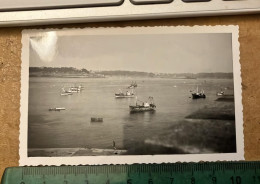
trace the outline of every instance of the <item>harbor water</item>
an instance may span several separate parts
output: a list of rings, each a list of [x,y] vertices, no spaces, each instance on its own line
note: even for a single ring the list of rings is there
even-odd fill
[[[180,79],[146,78],[63,78],[41,77],[30,77],[29,86],[28,140],[28,149],[37,148],[41,149],[54,148],[85,148],[112,149],[127,150],[126,154],[134,155],[153,154],[221,153],[232,152],[236,152],[235,131],[234,101],[218,101],[216,94],[221,88],[233,94],[233,79]],[[116,99],[114,95],[120,89],[124,92],[128,91],[127,87],[134,80],[139,86],[134,90],[138,98],[138,103],[146,102],[149,96],[152,96],[157,107],[155,112],[130,113],[129,106],[136,104],[136,98],[124,98]],[[79,85],[85,86],[83,90],[79,93],[73,93],[73,95],[61,96],[61,89]],[[196,90],[197,86],[205,91],[206,99],[200,99],[192,100],[190,90]],[[49,108],[63,107],[67,110],[57,111],[48,111]],[[91,122],[91,118],[103,118],[103,122]],[[208,118],[207,114],[200,117],[200,113],[209,112]]]

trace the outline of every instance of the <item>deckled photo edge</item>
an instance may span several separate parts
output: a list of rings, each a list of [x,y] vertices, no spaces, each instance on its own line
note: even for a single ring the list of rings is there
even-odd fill
[[[60,165],[64,164],[69,165],[76,165],[85,164],[90,165],[113,164],[153,163],[163,163],[186,162],[211,161],[221,161],[244,160],[244,147],[243,124],[243,115],[241,77],[240,55],[238,38],[239,38],[239,26],[194,26],[192,27],[186,26],[169,27],[165,26],[162,27],[131,27],[119,28],[115,27],[109,28],[86,28],[80,29],[66,28],[61,30],[59,29],[49,29],[39,30],[35,29],[29,30],[24,30],[22,33],[22,55],[21,88],[20,113],[21,111],[19,142],[20,140],[19,154],[20,158],[19,165],[23,166],[38,165]],[[232,33],[232,44],[234,85],[235,105],[236,133],[237,153],[204,154],[170,155],[160,155],[118,156],[89,156],[67,157],[28,157],[27,153],[28,139],[28,99],[29,77],[29,40],[31,35],[36,36],[47,31],[57,31],[58,35],[75,35],[79,34],[88,35],[96,35],[139,34],[144,35],[142,34],[183,33]],[[110,28],[110,32],[106,31]],[[140,34],[139,30],[143,30]]]

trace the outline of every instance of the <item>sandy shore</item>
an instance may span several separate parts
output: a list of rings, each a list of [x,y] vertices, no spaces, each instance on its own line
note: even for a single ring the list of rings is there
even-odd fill
[[[127,152],[127,150],[122,150],[106,149],[88,148],[31,148],[29,149],[28,150],[28,156],[31,157],[38,157],[39,155],[42,157],[62,157],[81,156],[89,156],[108,155],[121,155]]]

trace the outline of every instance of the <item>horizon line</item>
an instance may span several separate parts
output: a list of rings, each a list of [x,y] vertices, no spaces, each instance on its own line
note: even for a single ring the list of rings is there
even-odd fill
[[[218,71],[214,72],[199,72],[195,73],[191,72],[177,72],[173,73],[165,72],[150,72],[146,71],[130,70],[95,70],[84,68],[68,67],[55,67],[39,66],[29,66],[29,68],[73,68],[79,70],[85,69],[89,71],[100,72],[110,72],[114,71],[127,72],[137,72],[158,74],[185,74],[185,73],[189,74],[193,74],[210,73],[224,73],[222,74],[227,73],[225,74],[233,73],[233,71],[229,72],[222,72]]]

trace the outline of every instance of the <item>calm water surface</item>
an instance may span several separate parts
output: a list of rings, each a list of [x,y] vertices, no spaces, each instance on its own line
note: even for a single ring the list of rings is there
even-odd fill
[[[118,149],[135,150],[136,147],[142,147],[146,144],[158,146],[171,147],[173,142],[181,148],[188,150],[194,150],[194,145],[189,145],[194,137],[187,137],[184,139],[191,139],[183,142],[183,136],[176,136],[176,129],[172,130],[172,127],[183,122],[182,126],[189,126],[195,122],[185,120],[186,116],[202,108],[213,106],[227,102],[216,102],[216,91],[219,91],[221,87],[228,87],[232,93],[233,80],[211,79],[202,80],[188,79],[158,79],[104,78],[95,79],[91,78],[47,78],[31,77],[29,85],[29,131],[28,142],[29,148],[76,148],[81,147],[111,149],[114,140]],[[121,89],[124,91],[131,81],[136,81],[138,85],[136,91],[139,100],[146,101],[149,96],[153,96],[157,109],[154,113],[149,112],[129,114],[129,105],[135,104],[135,98],[129,99],[115,99],[114,93]],[[81,84],[86,88],[80,93],[76,93],[70,96],[60,96],[61,88],[74,86]],[[191,100],[190,90],[196,89],[196,85],[201,86],[206,93],[207,99]],[[103,117],[104,123],[90,123],[90,117]],[[206,152],[214,152],[215,150],[204,145],[198,145],[199,150],[206,150]],[[47,110],[54,107],[66,107],[65,111],[56,112]],[[228,126],[233,122],[221,120],[221,125]],[[133,151],[133,154],[145,154],[145,151]],[[211,124],[217,120],[206,120]],[[171,140],[171,134],[175,134],[174,140]],[[206,137],[203,135],[193,135],[199,137]],[[166,138],[161,140],[162,135]],[[189,130],[193,130],[192,126]]]

